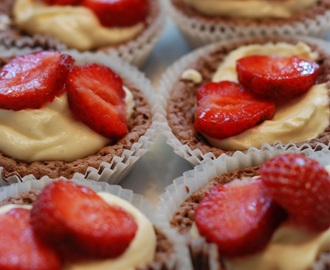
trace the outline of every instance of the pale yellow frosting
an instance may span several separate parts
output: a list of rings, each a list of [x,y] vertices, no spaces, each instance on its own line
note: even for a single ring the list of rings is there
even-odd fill
[[[13,158],[27,162],[51,160],[60,160],[70,162],[87,156],[95,153],[109,143],[109,139],[97,133],[81,122],[73,118],[69,109],[67,96],[66,93],[61,96],[55,98],[53,102],[47,104],[40,109],[29,109],[16,111],[0,109],[0,146],[1,152]],[[126,94],[127,114],[128,119],[133,111],[134,101],[131,92],[124,86]]]
[[[204,135],[211,144],[226,150],[245,150],[252,146],[259,147],[264,143],[272,144],[278,141],[285,143],[294,143],[309,140],[316,137],[325,130],[329,123],[330,112],[329,105],[328,90],[325,83],[314,86],[304,95],[277,109],[273,119],[265,121],[259,125],[249,129],[242,133],[222,140],[218,140]],[[250,55],[270,55],[289,56],[296,55],[304,59],[316,61],[318,54],[312,51],[305,43],[299,43],[295,45],[284,43],[280,43],[274,44],[270,43],[265,45],[250,45],[241,47],[228,55],[218,68],[212,79],[213,82],[218,82],[224,80],[230,80],[238,83],[236,68],[236,61],[240,58]]]
[[[39,34],[48,35],[56,38],[71,48],[82,50],[88,50],[118,44],[132,39],[144,29],[144,24],[140,23],[130,27],[110,28],[102,26],[94,13],[89,9],[82,6],[50,6],[44,5],[41,1],[29,0],[16,0],[13,9],[13,18],[16,26],[30,34]]]
[[[210,16],[215,16],[238,17],[249,18],[253,19],[268,18],[272,17],[275,18],[288,18],[294,14],[294,13],[305,9],[316,3],[316,0],[289,0],[285,1],[257,0],[184,0],[185,3],[203,14]]]
[[[152,261],[155,255],[156,245],[156,234],[152,223],[148,220],[146,216],[142,213],[130,203],[118,197],[108,193],[101,192],[97,194],[111,205],[117,205],[122,208],[133,216],[138,226],[138,228],[135,237],[125,252],[119,257],[112,259],[90,261],[79,264],[69,265],[64,266],[64,270],[107,270],[111,269],[122,270],[132,270],[138,267],[140,267]],[[4,213],[13,208],[17,208],[19,207],[27,209],[31,209],[32,205],[6,205],[0,208],[0,214]]]

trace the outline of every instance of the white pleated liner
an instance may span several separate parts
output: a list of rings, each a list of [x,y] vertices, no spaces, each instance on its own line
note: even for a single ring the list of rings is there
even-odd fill
[[[137,142],[136,141],[128,151],[126,148],[121,156],[115,156],[111,162],[111,163],[104,162],[97,168],[89,167],[85,174],[76,173],[74,176],[77,178],[99,181],[105,181],[111,184],[117,184],[129,173],[136,161],[142,157],[151,147],[158,132],[158,120],[160,117],[156,107],[157,103],[157,97],[152,86],[150,81],[146,78],[144,74],[135,67],[125,62],[116,55],[112,54],[106,54],[102,52],[94,53],[87,52],[81,53],[74,50],[62,51],[71,55],[75,58],[77,63],[97,63],[108,66],[116,72],[126,81],[133,83],[144,95],[150,106],[152,114],[152,123],[143,136],[141,136]],[[27,48],[20,50],[13,48],[9,50],[0,46],[0,56],[6,58],[15,55],[19,55],[29,53],[29,52],[39,50],[38,48],[32,50]],[[14,176],[4,179],[0,175],[0,185],[7,185],[12,183],[28,181],[29,180],[37,180],[33,175],[28,175],[21,178]]]
[[[275,35],[276,36],[290,36],[295,35],[312,36],[320,38],[324,38],[330,32],[330,9],[323,15],[317,16],[314,20],[307,18],[302,22],[291,22],[286,24],[272,25],[259,25],[257,26],[253,25],[239,26],[232,23],[203,21],[193,17],[189,17],[177,9],[176,9],[171,0],[166,0],[167,8],[171,17],[172,17],[183,34],[193,47],[199,47],[217,41],[235,38],[263,37]]]
[[[169,67],[167,68],[162,77],[159,84],[159,98],[158,104],[162,107],[158,108],[159,115],[158,121],[160,124],[159,130],[166,138],[166,142],[173,148],[174,152],[194,165],[200,164],[216,158],[212,152],[204,154],[198,149],[192,149],[187,145],[181,143],[177,137],[173,134],[172,130],[167,121],[167,112],[168,101],[175,82],[179,80],[183,72],[189,64],[195,62],[200,57],[204,56],[219,47],[242,41],[250,39],[231,39],[210,44],[197,49],[185,55],[179,59]],[[291,38],[315,44],[321,49],[330,55],[330,43],[316,38],[310,37],[292,36]],[[261,148],[272,148],[269,144],[265,143]],[[288,149],[292,144],[287,144]],[[310,147],[307,143],[304,147]],[[282,143],[278,142],[276,143],[280,144]]]
[[[158,221],[155,215],[155,210],[150,201],[148,201],[141,195],[133,193],[133,190],[124,189],[118,185],[111,185],[105,182],[88,181],[83,179],[74,178],[69,180],[74,182],[80,185],[86,186],[90,188],[96,192],[106,192],[114,195],[129,202],[144,214],[156,227],[162,231],[173,245],[176,255],[181,249],[185,249],[184,242],[177,241],[177,235],[175,231],[166,227],[163,228],[162,225]],[[17,196],[21,193],[31,191],[41,190],[47,185],[53,181],[57,181],[46,177],[44,179],[37,181],[32,180],[21,183],[15,183],[9,186],[0,187],[0,201],[12,196]],[[180,258],[175,255],[168,258],[165,263],[166,268],[165,269],[172,270]],[[162,270],[164,266],[159,264],[153,263],[153,270]],[[65,177],[61,179],[66,180]]]
[[[242,169],[253,166],[259,165],[274,156],[290,152],[301,153],[318,161],[324,165],[330,164],[330,152],[328,147],[324,146],[318,151],[314,151],[308,147],[304,149],[295,147],[288,149],[279,145],[274,148],[268,148],[260,150],[256,149],[251,149],[246,152],[248,153],[237,152],[231,157],[224,154],[217,159],[197,166],[193,169],[184,173],[181,177],[174,179],[172,184],[167,187],[165,192],[161,194],[159,202],[157,206],[156,217],[163,227],[169,226],[174,214],[180,206],[189,196],[215,177],[238,169]],[[210,254],[208,259],[211,266],[210,270],[218,270],[219,265],[218,258],[218,254],[214,245],[208,245],[203,237],[193,240],[186,235],[182,235],[182,239],[189,239],[189,242],[192,242],[193,249],[198,250],[209,250]],[[186,270],[193,269],[190,261],[190,268],[185,268]]]

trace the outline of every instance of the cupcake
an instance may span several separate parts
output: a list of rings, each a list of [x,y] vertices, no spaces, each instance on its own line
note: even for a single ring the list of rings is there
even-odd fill
[[[141,66],[149,55],[160,36],[165,18],[164,10],[161,1],[146,0],[128,1],[117,1],[104,6],[102,1],[87,0],[81,1],[53,1],[43,0],[37,1],[27,0],[7,1],[0,2],[0,41],[6,48],[15,47],[19,48],[23,47],[60,50],[67,49],[74,49],[81,52],[86,51],[94,52],[101,51],[114,53],[131,64]]]
[[[173,234],[165,228],[160,227],[153,219],[154,214],[149,203],[142,196],[134,194],[129,190],[125,190],[117,186],[76,179],[69,180],[61,179],[44,179],[40,181],[29,181],[0,188],[1,222],[8,229],[9,224],[19,217],[20,221],[10,228],[12,233],[5,236],[7,246],[11,240],[11,249],[4,248],[4,252],[0,254],[0,263],[2,267],[9,267],[10,260],[5,260],[10,255],[18,259],[14,262],[17,269],[24,269],[27,263],[31,269],[107,269],[111,266],[115,269],[174,269],[178,263],[175,253],[179,243],[173,238]],[[19,247],[17,244],[20,239],[26,239]],[[30,232],[29,236],[21,235],[23,231]],[[70,211],[64,206],[69,204],[71,205]],[[62,217],[58,217],[60,212]],[[109,226],[105,224],[113,224]]]
[[[175,179],[173,184],[167,188],[165,193],[161,195],[158,207],[159,220],[163,223],[174,228],[184,236],[189,246],[193,269],[282,269],[326,269],[329,265],[329,208],[327,203],[329,199],[329,173],[326,169],[329,162],[329,153],[326,147],[316,152],[309,149],[300,152],[298,148],[288,151],[283,148],[279,147],[268,151],[252,150],[245,154],[241,153],[233,157],[222,157],[214,161],[201,165],[196,166],[194,170],[185,173],[182,177]],[[304,184],[308,182],[310,186]]]
[[[148,151],[157,132],[157,125],[153,118],[157,116],[153,106],[155,97],[149,81],[136,68],[124,63],[121,59],[103,54],[81,53],[74,51],[63,53],[56,51],[43,51],[17,50],[13,49],[2,52],[1,59],[1,82],[3,91],[1,95],[2,132],[1,167],[1,183],[5,184],[33,179],[39,179],[45,176],[52,178],[64,177],[71,178],[75,175],[87,179],[117,183],[122,180],[139,158]],[[19,93],[18,98],[5,92],[11,89]],[[42,89],[49,89],[48,93]]]
[[[265,38],[224,41],[201,48],[185,56],[169,67],[163,76],[160,85],[160,97],[163,110],[163,117],[161,130],[176,153],[195,165],[208,160],[217,158],[222,154],[231,155],[237,151],[245,151],[252,147],[260,148],[277,144],[304,146],[315,148],[320,144],[329,144],[329,101],[328,97],[329,87],[329,56],[326,42],[311,38],[291,39]],[[275,73],[264,67],[269,66],[279,67],[283,65],[283,60],[293,63],[296,57],[308,61],[310,67],[317,65],[319,70],[313,74],[315,81],[311,84],[305,84],[307,77],[302,77],[291,74],[290,78],[297,78],[295,82],[291,81],[286,89],[273,81],[279,79],[284,71],[278,68]],[[245,59],[249,60],[248,68],[257,67],[252,73],[255,77],[260,75],[263,79],[259,81],[257,86],[249,86],[249,79],[241,78],[236,70],[238,61]],[[292,86],[309,85],[299,96],[293,97],[296,93]],[[323,92],[323,96],[318,100],[323,102],[317,104],[308,99],[308,95],[315,98]],[[271,60],[272,64],[263,62],[255,65],[255,57]],[[313,116],[321,122],[314,127],[308,125],[314,123]],[[262,96],[256,92],[264,86]],[[228,88],[233,90],[231,95],[225,94]],[[246,115],[250,115],[249,119],[251,126],[246,122]],[[268,76],[272,78],[272,83],[268,83]],[[321,91],[315,89],[322,86]],[[318,94],[314,95],[313,88]],[[227,111],[231,118],[226,116]],[[262,75],[264,70],[267,74]],[[323,108],[322,112],[317,110]]]
[[[278,36],[307,35],[324,38],[329,30],[330,22],[330,2],[326,0],[288,1],[214,1],[176,0],[169,0],[168,3],[170,12],[173,18],[184,35],[193,46],[199,46],[230,38],[263,37],[273,35]]]

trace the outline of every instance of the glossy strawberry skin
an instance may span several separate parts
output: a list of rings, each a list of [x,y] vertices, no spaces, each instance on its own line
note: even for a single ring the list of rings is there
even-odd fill
[[[106,0],[108,1],[100,0],[83,0],[82,5],[87,7],[95,13],[99,19],[101,24],[106,27],[128,27],[145,21],[149,13],[150,7],[150,0]]]
[[[19,56],[13,59],[3,66],[0,72],[0,108],[10,110],[38,109],[47,103],[52,101],[56,97],[64,92],[64,85],[68,74],[74,63],[74,60],[71,56],[51,51],[41,51]]]
[[[270,197],[267,189],[259,179],[245,180],[244,184],[235,182],[229,184],[219,185],[215,186],[204,198],[201,203],[197,206],[195,214],[195,222],[199,231],[202,236],[206,237],[207,241],[214,243],[218,246],[219,253],[226,256],[240,256],[254,253],[262,249],[267,244],[278,225],[285,219],[285,212],[275,204]]]
[[[319,230],[324,230],[330,228],[330,178],[328,173],[320,163],[312,159],[297,153],[288,153],[288,154],[277,156],[269,160],[262,165],[260,171],[261,178],[265,184],[270,190],[271,195],[275,202],[284,208],[296,223],[307,226],[312,229]]]
[[[0,222],[1,226],[0,235],[0,269],[5,270],[37,270],[41,269],[46,270],[62,270],[59,258],[55,251],[42,242],[33,232],[30,222],[30,210],[19,208],[15,208],[4,214],[0,214]]]
[[[53,182],[44,188],[42,192],[34,204],[31,214],[31,220],[33,228],[40,238],[61,251],[61,246],[65,245],[65,251],[70,247],[72,252],[74,251],[83,257],[98,258],[114,258],[122,254],[127,248],[133,239],[137,230],[137,225],[132,216],[122,209],[108,204],[92,190],[87,187],[80,186],[70,181],[59,180]]]
[[[208,83],[198,89],[197,96],[197,105],[194,126],[195,130],[215,139],[222,139],[239,134],[256,125],[268,119],[272,118],[275,112],[275,105],[273,102],[261,100],[256,98],[238,84],[230,81],[224,81],[216,83]]]
[[[290,57],[271,56],[259,55],[254,55],[239,59],[236,66],[238,78],[239,81],[243,86],[254,94],[260,97],[278,101],[285,101],[299,96],[305,93],[314,85],[318,75],[319,66],[316,62],[301,59],[296,56]]]
[[[102,66],[95,64],[89,64],[91,65],[79,66],[75,66],[70,72],[66,86],[68,97],[70,110],[76,118],[80,120],[96,132],[113,140],[117,140],[126,134],[128,130],[126,122],[126,112],[125,93],[123,89],[123,83],[120,77],[108,67]]]

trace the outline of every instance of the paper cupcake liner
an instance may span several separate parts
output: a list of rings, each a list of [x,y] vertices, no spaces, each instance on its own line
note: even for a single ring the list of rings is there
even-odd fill
[[[150,202],[145,199],[142,195],[136,194],[131,190],[124,189],[117,185],[111,185],[107,183],[103,183],[94,181],[87,181],[83,179],[75,178],[69,180],[81,185],[86,186],[97,192],[107,192],[127,201],[141,211],[155,226],[158,229],[165,235],[172,244],[175,252],[170,257],[162,258],[161,262],[153,262],[146,267],[138,268],[142,270],[174,270],[179,257],[175,254],[181,254],[182,245],[185,243],[176,240],[176,234],[173,230],[169,230],[165,227],[163,228],[161,224],[159,224],[155,216],[154,208]],[[43,188],[54,180],[46,177],[44,179],[37,181],[28,181],[21,183],[16,183],[9,186],[0,187],[0,201],[12,196],[14,197],[24,192],[42,190]]]
[[[157,2],[158,8],[157,14],[153,14],[150,18],[147,26],[136,38],[121,44],[101,48],[94,53],[101,51],[105,53],[112,53],[118,56],[126,62],[141,67],[148,57],[159,39],[165,26],[165,20],[166,14],[163,1],[159,0],[152,0]],[[18,39],[12,40],[10,36],[6,36],[6,33],[1,33],[1,30],[6,30],[12,25],[10,17],[8,15],[2,14],[0,9],[0,36],[3,43],[6,47],[18,47],[16,48],[35,47],[40,49],[44,46],[61,51],[69,49],[66,45],[53,38],[38,34],[31,36],[24,35]]]
[[[282,154],[292,152],[303,154],[318,161],[323,165],[330,164],[330,154],[329,149],[325,146],[318,151],[314,151],[309,148],[302,149],[295,147],[288,149],[284,147],[278,146],[276,148],[259,150],[257,149],[249,149],[246,153],[238,152],[231,157],[223,155],[216,159],[197,166],[193,169],[185,172],[182,176],[173,180],[173,183],[166,188],[164,193],[160,195],[160,199],[156,209],[157,220],[165,226],[169,226],[174,215],[181,205],[188,197],[217,176],[239,169],[242,169],[259,165],[263,163],[270,158]],[[182,235],[190,246],[190,254],[199,254],[203,252],[202,261],[207,264],[210,270],[219,270],[219,259],[217,250],[213,244],[209,245],[203,237],[191,238],[188,234]],[[205,266],[195,269],[206,269]],[[190,270],[195,268],[186,268]],[[192,258],[194,261],[196,258]]]
[[[171,0],[167,0],[168,8],[170,14],[185,37],[193,47],[199,47],[214,42],[234,38],[264,37],[269,36],[290,36],[297,35],[312,36],[320,38],[325,38],[326,34],[330,32],[330,10],[326,11],[323,15],[318,15],[314,18],[307,18],[303,21],[289,21],[286,23],[280,23],[277,25],[257,25],[253,24],[249,25],[238,24],[234,22],[215,22],[203,20],[188,16],[179,10],[173,5]]]
[[[152,121],[150,126],[139,140],[132,144],[131,148],[124,150],[121,156],[115,156],[110,163],[106,162],[101,163],[99,168],[89,167],[85,173],[86,174],[77,173],[74,175],[76,178],[99,181],[105,181],[112,184],[118,183],[129,173],[136,161],[142,157],[151,147],[158,132],[158,125],[159,114],[156,107],[156,101],[157,99],[151,84],[144,74],[135,67],[126,63],[115,55],[108,55],[101,52],[95,53],[86,52],[84,53],[80,53],[74,50],[68,50],[63,52],[71,55],[75,58],[77,62],[89,62],[102,64],[110,67],[121,76],[124,80],[133,84],[143,93],[151,109],[152,117]],[[22,177],[15,175],[5,177],[0,173],[0,185],[6,185],[18,182],[22,182],[30,180],[37,180],[34,175],[29,175]],[[0,56],[6,58],[17,55],[25,54],[39,49],[33,49],[27,48],[20,50],[14,48],[8,49],[0,47]]]
[[[181,142],[174,134],[167,120],[167,109],[168,103],[174,83],[179,80],[183,72],[188,66],[199,58],[208,54],[216,48],[232,44],[246,40],[254,40],[252,39],[241,39],[237,38],[229,41],[226,40],[218,42],[196,49],[190,53],[182,57],[170,66],[164,73],[159,84],[159,99],[158,104],[161,106],[158,110],[160,115],[158,117],[160,125],[159,130],[166,138],[166,142],[171,146],[176,154],[182,157],[194,165],[200,164],[218,158],[211,152],[203,154],[200,149],[191,149],[188,145]],[[307,42],[311,44],[315,44],[326,53],[330,54],[330,47],[328,42],[316,38],[310,37],[292,36],[291,38]],[[272,145],[265,143],[258,149],[271,149],[278,144],[283,145],[279,142],[275,142]],[[300,148],[311,148],[307,143]],[[293,144],[286,144],[286,148],[290,148]]]
[[[131,41],[126,44],[121,45],[116,48],[117,49],[111,48],[105,51],[113,52],[125,61],[134,65],[141,67],[144,63],[152,51],[160,37],[164,29],[166,20],[166,13],[164,5],[164,1],[156,0],[159,4],[160,8],[159,13],[156,19],[150,23],[149,27],[136,39]]]

